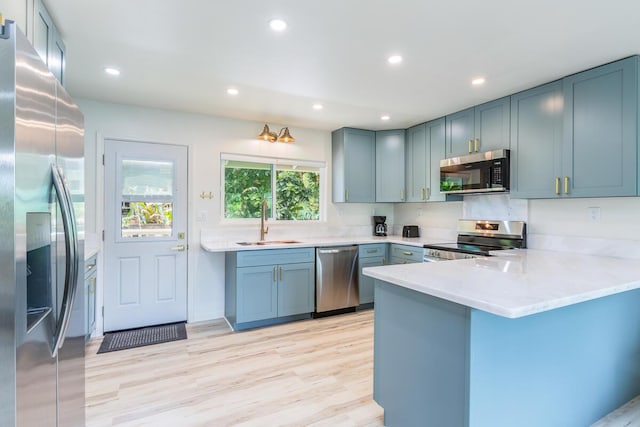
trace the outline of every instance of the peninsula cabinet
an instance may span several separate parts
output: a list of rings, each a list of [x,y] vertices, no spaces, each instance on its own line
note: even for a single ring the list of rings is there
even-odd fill
[[[333,202],[371,203],[376,201],[375,183],[376,179],[376,134],[372,131],[348,128],[342,128],[332,132],[332,172]]]
[[[401,202],[405,201],[405,130],[393,130],[377,131],[375,134],[375,182],[376,202]]]
[[[406,174],[406,202],[412,202],[444,201],[447,197],[439,192],[440,172],[439,167],[441,159],[445,159],[445,117],[412,127],[407,129],[406,140],[405,170]]]
[[[452,157],[480,152],[509,148],[510,144],[510,97],[504,97],[446,116],[446,157]]]
[[[315,301],[315,275],[314,248],[302,248],[298,249],[274,249],[232,252],[226,253],[225,288],[225,316],[234,329],[238,330],[295,320],[309,318],[314,309]]]
[[[511,100],[512,108],[511,196],[529,198],[585,197],[632,196],[637,195],[638,181],[636,169],[638,164],[637,137],[638,103],[638,57],[632,57],[566,77],[558,81],[513,95]]]

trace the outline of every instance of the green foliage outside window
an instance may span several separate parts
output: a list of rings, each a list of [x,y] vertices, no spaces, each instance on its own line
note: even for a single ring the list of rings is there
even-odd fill
[[[225,207],[225,218],[260,218],[262,200],[266,198],[270,212],[273,201],[272,194],[272,175],[273,165],[267,164],[228,161],[223,163],[224,167]],[[288,166],[276,168],[275,179],[275,187],[276,219],[281,220],[320,220],[320,173],[315,170],[301,170]]]

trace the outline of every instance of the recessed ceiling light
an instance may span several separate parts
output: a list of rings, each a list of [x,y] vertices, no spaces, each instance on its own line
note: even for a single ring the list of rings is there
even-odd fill
[[[398,55],[393,55],[388,58],[388,62],[391,64],[397,64],[401,63],[403,59],[402,56]]]
[[[388,115],[382,115],[380,119],[384,121],[386,121],[390,120],[390,116]]]
[[[313,109],[316,110],[321,110],[323,109],[323,105],[319,103],[315,103],[317,104],[313,104]]]
[[[110,75],[115,76],[119,76],[121,73],[119,69],[112,67],[105,67],[104,70],[104,72]]]
[[[273,19],[269,21],[269,24],[272,30],[275,31],[279,32],[283,31],[287,28],[287,24],[284,20],[280,19]]]
[[[473,84],[471,85],[476,85],[476,86],[484,84],[486,80],[485,79],[484,77],[480,77],[473,79],[471,83]]]
[[[239,94],[239,93],[238,89],[234,88],[228,88],[227,90],[227,94],[230,95],[234,96]]]

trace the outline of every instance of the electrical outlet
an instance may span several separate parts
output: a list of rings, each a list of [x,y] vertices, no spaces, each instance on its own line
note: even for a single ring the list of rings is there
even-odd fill
[[[423,210],[421,209],[417,209],[417,217],[421,217],[423,213]]]
[[[588,219],[590,223],[600,223],[601,217],[601,211],[600,207],[588,207],[587,209],[588,215]]]

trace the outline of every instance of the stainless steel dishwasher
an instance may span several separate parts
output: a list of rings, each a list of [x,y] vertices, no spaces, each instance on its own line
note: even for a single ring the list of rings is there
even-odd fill
[[[316,312],[320,313],[359,306],[358,258],[358,245],[350,245],[351,246],[328,247],[316,248]]]

